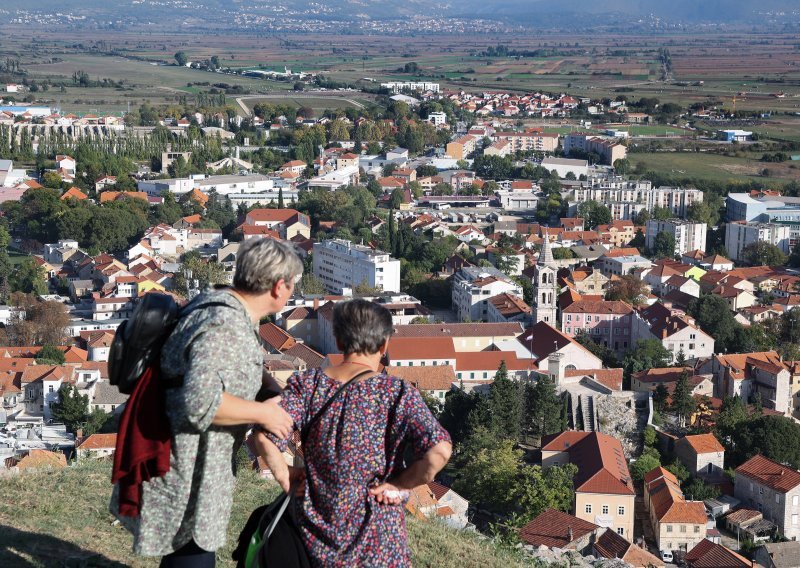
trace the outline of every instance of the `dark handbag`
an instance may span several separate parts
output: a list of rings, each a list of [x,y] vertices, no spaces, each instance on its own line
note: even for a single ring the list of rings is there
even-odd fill
[[[299,531],[293,509],[289,507],[298,484],[294,483],[287,494],[278,497],[272,503],[260,507],[253,511],[240,534],[237,547],[231,557],[237,561],[237,568],[265,568],[269,567],[292,568],[310,568],[310,561]],[[316,424],[327,409],[346,389],[358,382],[366,375],[371,375],[374,371],[365,371],[357,375],[340,387],[308,422],[301,432],[301,443],[305,443],[306,438],[311,427]]]

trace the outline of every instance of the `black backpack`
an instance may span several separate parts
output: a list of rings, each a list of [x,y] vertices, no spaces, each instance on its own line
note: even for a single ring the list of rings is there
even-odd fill
[[[110,384],[117,386],[122,394],[132,394],[137,382],[148,367],[159,364],[162,347],[174,329],[180,318],[200,307],[229,306],[220,301],[193,303],[181,309],[171,295],[158,293],[148,293],[141,299],[128,320],[123,321],[116,331],[110,348],[108,364]],[[161,380],[167,388],[180,386],[182,377],[173,377],[161,373]]]

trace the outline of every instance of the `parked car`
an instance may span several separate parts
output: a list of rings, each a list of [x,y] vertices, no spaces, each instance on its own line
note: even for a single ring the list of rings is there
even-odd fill
[[[665,550],[661,550],[660,554],[662,561],[669,563],[673,562],[673,555],[671,551]]]

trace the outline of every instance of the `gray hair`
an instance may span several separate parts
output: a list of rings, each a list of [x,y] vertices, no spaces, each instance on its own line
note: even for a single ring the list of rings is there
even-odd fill
[[[362,354],[373,354],[379,351],[380,347],[386,342],[393,332],[393,324],[390,312],[384,307],[373,302],[362,299],[355,299],[335,304],[333,312],[333,333],[343,354],[357,353]]]
[[[282,279],[288,283],[303,273],[303,264],[292,245],[284,242],[268,238],[254,238],[246,240],[240,245],[237,255],[236,267],[233,283],[234,287],[245,292],[258,293],[270,290],[276,283]]]

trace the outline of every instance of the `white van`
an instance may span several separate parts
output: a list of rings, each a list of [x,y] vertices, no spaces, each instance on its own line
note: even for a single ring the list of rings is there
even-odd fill
[[[671,551],[665,550],[661,550],[660,553],[662,561],[670,563],[673,561],[673,555]]]

